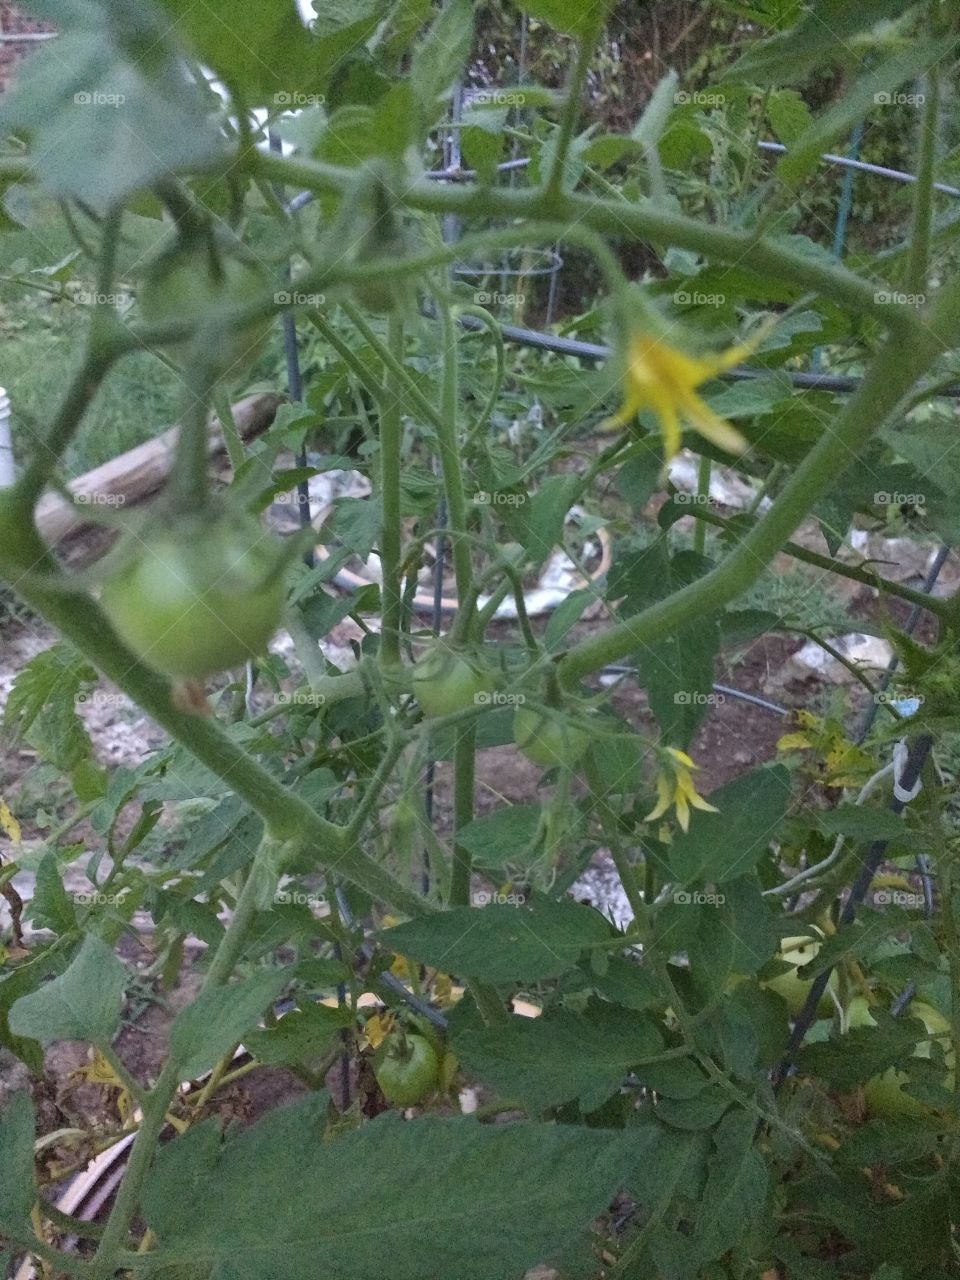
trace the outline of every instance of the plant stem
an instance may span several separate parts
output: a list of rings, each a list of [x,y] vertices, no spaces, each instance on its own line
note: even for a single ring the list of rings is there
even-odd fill
[[[694,583],[601,634],[578,642],[560,662],[557,674],[565,687],[571,688],[588,675],[704,615],[719,609],[751,587],[819,498],[829,490],[918,377],[928,369],[942,349],[937,330],[942,322],[951,323],[954,300],[949,298],[928,330],[892,337],[880,351],[857,392],[846,405],[833,429],[824,435],[806,455],[770,510],[715,569]]]
[[[651,241],[684,248],[729,264],[749,263],[751,270],[780,277],[785,281],[816,292],[854,311],[873,316],[886,328],[904,331],[923,327],[914,309],[877,303],[874,285],[838,263],[817,261],[752,231],[720,227],[646,203],[632,203],[589,195],[549,193],[541,189],[466,187],[420,180],[397,193],[398,202],[411,209],[440,214],[453,213],[464,218],[528,219],[561,223],[568,227],[582,227],[623,240]],[[319,192],[350,190],[356,181],[352,170],[318,162],[258,152],[255,157],[246,157],[246,163],[264,176]],[[450,249],[429,254],[430,266],[450,261]],[[411,275],[421,270],[428,255],[409,260]],[[365,275],[370,279],[383,270],[383,264],[370,264]],[[364,278],[361,271],[344,272],[338,278]]]
[[[401,572],[402,549],[401,536],[402,509],[401,496],[402,442],[402,391],[393,372],[387,369],[384,383],[384,394],[380,412],[380,495],[382,514],[380,549],[382,577],[382,617],[380,659],[382,667],[394,669],[401,667],[401,631],[403,612]],[[402,318],[392,312],[388,321],[388,347],[396,362],[402,364],[404,352],[404,332]]]
[[[454,839],[449,903],[451,907],[468,906],[470,902],[472,871],[472,853],[457,840],[460,830],[473,820],[474,802],[476,736],[476,722],[472,720],[458,729],[454,753]]]
[[[914,187],[914,201],[909,254],[906,271],[906,288],[908,293],[922,295],[926,293],[929,264],[930,242],[933,213],[933,202],[940,92],[939,67],[935,64],[929,68],[926,77],[926,97],[920,125],[920,141],[917,180]]]
[[[712,469],[711,458],[702,455],[699,462],[698,474],[697,495],[699,500],[697,505],[698,509],[709,501],[710,486]],[[705,550],[706,528],[706,523],[699,521],[695,524],[693,550],[702,556]]]
[[[458,435],[458,416],[459,400],[457,331],[449,307],[443,306],[442,319],[443,375],[438,439],[440,460],[451,536],[453,560],[458,599],[466,605],[472,584],[472,572],[470,548],[467,538],[467,508]]]
[[[567,87],[559,134],[556,142],[552,165],[546,188],[549,194],[559,194],[562,189],[564,173],[575,131],[582,107],[582,100],[590,63],[593,56],[595,39],[600,29],[600,21],[594,23],[594,38],[581,37],[576,61]],[[602,12],[604,6],[598,6]]]
[[[240,747],[212,718],[185,713],[175,705],[168,682],[138,661],[116,637],[101,610],[88,594],[66,591],[55,565],[34,528],[21,523],[19,504],[0,504],[0,574],[31,608],[53,625],[141,708],[217,775],[228,780],[231,789],[262,817],[274,836],[309,847],[319,866],[329,868],[405,914],[418,915],[430,909],[421,897],[409,890],[346,837],[343,829],[325,820],[305,801],[291,792]]]

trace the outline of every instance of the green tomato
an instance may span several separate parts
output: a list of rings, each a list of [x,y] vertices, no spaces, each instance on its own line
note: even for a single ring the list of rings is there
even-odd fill
[[[440,643],[432,647],[419,657],[414,666],[412,676],[413,691],[425,716],[430,719],[437,719],[483,704],[489,700],[489,684],[485,676],[464,657]]]
[[[162,324],[177,320],[211,320],[221,311],[250,302],[261,296],[269,284],[269,274],[258,264],[235,256],[219,255],[219,270],[205,245],[174,252],[168,251],[157,259],[140,292],[139,300],[142,314],[150,324]],[[222,348],[217,354],[217,364],[222,373],[237,377],[256,361],[273,326],[273,320],[268,317],[247,327],[224,336]],[[168,344],[163,350],[174,361],[182,361],[189,350],[189,340]]]
[[[870,1115],[881,1117],[919,1118],[931,1115],[935,1109],[929,1104],[904,1092],[911,1079],[909,1072],[891,1066],[882,1073],[869,1079],[863,1087],[865,1104]],[[951,1044],[951,1024],[938,1010],[923,1002],[913,1000],[903,1015],[920,1019],[928,1033],[936,1036],[945,1053],[946,1072],[942,1084],[949,1091],[953,1089],[954,1080],[955,1054]],[[878,1025],[864,997],[855,997],[848,1010],[848,1028]],[[930,1059],[932,1050],[930,1042],[917,1046],[912,1056],[916,1058]]]
[[[592,740],[592,736],[587,729],[558,713],[552,715],[521,705],[514,714],[514,741],[522,753],[532,762],[542,767],[573,766],[583,757]]]
[[[439,1081],[439,1059],[436,1051],[425,1037],[417,1034],[392,1034],[385,1042],[374,1068],[375,1075],[381,1090],[387,1100],[401,1107],[411,1106],[421,1102],[436,1089]]]
[[[133,557],[124,560],[104,584],[100,603],[120,637],[148,666],[177,679],[201,679],[237,666],[263,652],[279,624],[286,597],[281,564],[285,552],[257,520],[218,518],[185,522],[187,526],[143,532]]]
[[[819,952],[821,942],[810,935],[784,938],[776,959],[791,965],[790,970],[773,978],[761,982],[761,986],[776,993],[786,1002],[792,1016],[798,1016],[804,1005],[813,981],[798,977],[796,970],[811,962]],[[831,1017],[836,1007],[830,993],[838,990],[837,975],[835,969],[830,975],[827,986],[817,1006],[817,1018]]]

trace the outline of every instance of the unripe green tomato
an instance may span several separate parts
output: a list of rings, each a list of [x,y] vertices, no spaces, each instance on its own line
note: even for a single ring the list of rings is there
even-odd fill
[[[911,1079],[909,1072],[891,1066],[882,1073],[871,1078],[863,1086],[864,1100],[869,1114],[881,1117],[919,1118],[931,1115],[935,1109],[929,1104],[904,1092]],[[929,1034],[936,1035],[945,1052],[946,1073],[942,1082],[944,1088],[951,1092],[954,1082],[955,1054],[950,1040],[951,1025],[938,1010],[923,1002],[914,1000],[908,1007],[903,1016],[919,1018]],[[848,1011],[848,1029],[877,1025],[869,1006],[863,997],[856,997],[850,1004]],[[932,1047],[929,1042],[917,1046],[912,1057],[927,1059],[931,1057]]]
[[[436,1051],[425,1037],[414,1033],[392,1034],[385,1042],[374,1066],[374,1073],[385,1098],[398,1106],[405,1107],[418,1104],[436,1090],[439,1080],[439,1060]]]
[[[420,656],[414,665],[412,676],[413,691],[425,716],[430,719],[442,718],[484,703],[489,692],[489,682],[484,674],[461,655],[441,644],[437,644]]]
[[[514,741],[521,752],[532,762],[542,767],[573,766],[583,757],[592,740],[592,736],[587,729],[559,713],[548,714],[526,706],[519,706],[514,715]]]
[[[262,653],[278,627],[286,597],[276,540],[267,535],[259,522],[224,518],[206,522],[187,522],[186,527],[152,532],[144,537],[143,547],[106,579],[100,603],[120,637],[149,667],[177,679],[201,679],[238,666]]]
[[[152,324],[163,324],[178,320],[207,321],[222,311],[248,303],[261,296],[269,283],[269,274],[258,264],[235,256],[219,255],[220,273],[216,272],[214,261],[204,245],[175,253],[166,253],[159,258],[142,286],[139,297],[140,307],[145,320]],[[222,350],[217,353],[217,366],[222,372],[237,377],[257,360],[274,322],[268,317],[224,336]],[[162,350],[174,361],[183,361],[189,349],[189,340],[167,344]]]
[[[783,939],[776,959],[792,966],[790,971],[761,982],[761,986],[774,992],[786,1002],[792,1016],[798,1016],[804,1005],[813,980],[803,980],[797,975],[796,970],[812,961],[818,953],[821,943],[819,939],[809,936],[797,936]],[[834,1001],[829,993],[838,989],[837,975],[835,969],[830,975],[827,986],[817,1005],[817,1018],[831,1017],[835,1008]]]

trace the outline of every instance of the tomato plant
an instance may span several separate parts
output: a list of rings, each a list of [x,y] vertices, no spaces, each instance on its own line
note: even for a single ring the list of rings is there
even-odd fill
[[[0,610],[0,780],[0,1258],[3,1274],[197,1276],[611,1280],[940,1279],[956,1270],[960,1023],[958,491],[955,457],[960,281],[955,231],[959,10],[947,2],[632,6],[522,0],[493,17],[522,23],[509,66],[467,0],[381,0],[306,6],[147,0],[34,0],[35,13],[56,23],[0,102],[4,340],[16,470],[0,493]],[[896,199],[850,203],[878,131],[904,148]],[[641,116],[601,94],[614,66],[652,75]],[[100,469],[111,422],[130,422],[132,450]],[[838,223],[823,234],[822,194],[843,166]],[[238,404],[229,393],[256,357],[260,383]]]

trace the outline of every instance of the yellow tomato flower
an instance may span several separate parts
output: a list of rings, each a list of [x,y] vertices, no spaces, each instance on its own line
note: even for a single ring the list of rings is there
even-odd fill
[[[696,391],[699,386],[739,363],[752,353],[769,331],[770,325],[762,325],[752,339],[719,353],[700,356],[688,355],[652,332],[637,332],[630,338],[625,357],[623,407],[602,426],[603,431],[629,424],[642,410],[651,409],[657,417],[664,445],[665,462],[669,462],[681,447],[681,421],[685,421],[712,443],[731,453],[743,453],[748,446],[742,434],[711,409]]]
[[[659,770],[656,781],[657,802],[653,810],[646,816],[645,821],[655,820],[667,813],[671,806],[675,807],[678,823],[684,832],[688,832],[691,807],[707,812],[719,812],[716,808],[707,802],[697,791],[691,774],[698,766],[686,753],[671,747],[666,747],[668,768]]]

